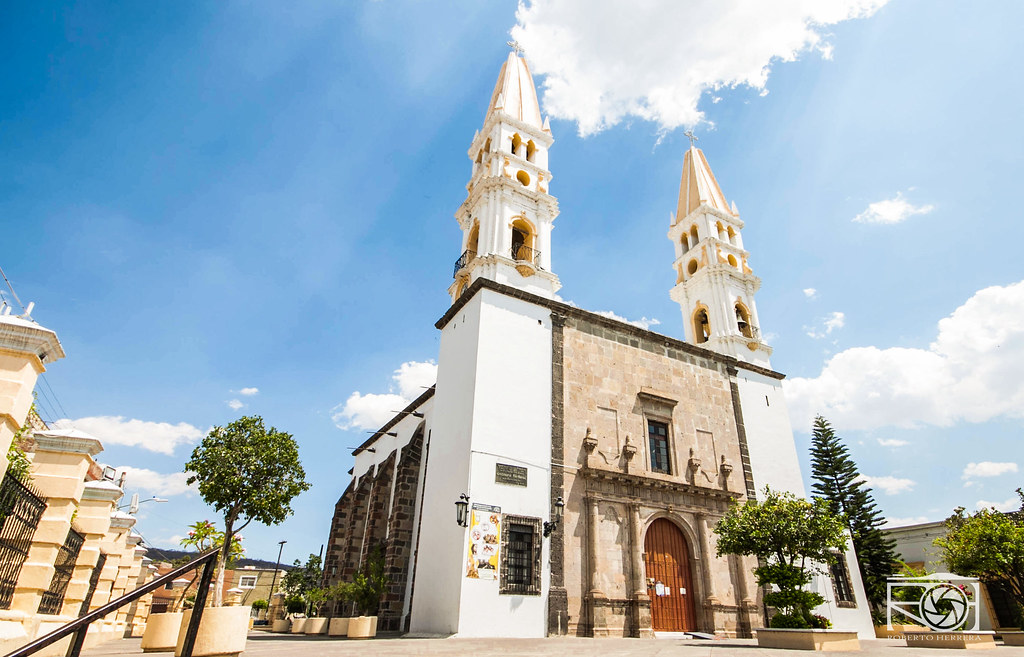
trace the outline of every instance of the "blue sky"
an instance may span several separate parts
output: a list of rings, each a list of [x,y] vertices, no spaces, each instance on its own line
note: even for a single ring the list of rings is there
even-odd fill
[[[127,488],[172,501],[142,506],[138,528],[151,543],[169,547],[191,521],[214,516],[177,476],[194,443],[209,427],[252,412],[296,436],[313,489],[296,500],[296,515],[279,528],[251,527],[245,532],[251,556],[273,558],[278,540],[287,539],[285,561],[318,551],[365,428],[342,412],[353,394],[407,396],[419,389],[423,367],[399,367],[437,358],[436,320],[444,311],[460,236],[453,214],[463,199],[471,165],[465,152],[481,121],[513,27],[527,49],[556,138],[549,162],[561,211],[553,236],[553,267],[563,283],[562,296],[585,308],[658,321],[651,329],[682,338],[681,312],[671,299],[673,248],[664,235],[676,203],[686,127],[692,125],[727,198],[739,206],[751,265],[763,281],[757,301],[763,331],[772,336],[774,368],[787,374],[798,447],[806,455],[810,414],[820,411],[833,420],[891,519],[942,519],[954,506],[1006,502],[1020,482],[1024,300],[1016,193],[1023,172],[1019,126],[1024,96],[1018,81],[1024,46],[1013,31],[1024,19],[1020,3],[996,2],[972,8],[954,2],[835,0],[859,18],[821,17],[795,0],[780,4],[776,22],[729,23],[714,7],[667,3],[662,12],[617,17],[606,4],[550,6],[468,2],[66,4],[6,3],[0,35],[0,213],[3,268],[39,322],[57,331],[69,356],[48,371],[39,408],[46,420],[67,419],[104,440],[103,462],[131,469]],[[652,88],[674,90],[670,103],[655,103]],[[554,27],[570,31],[574,42],[546,38]]]

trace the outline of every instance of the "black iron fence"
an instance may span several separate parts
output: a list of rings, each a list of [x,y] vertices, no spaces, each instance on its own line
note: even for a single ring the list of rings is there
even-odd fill
[[[12,601],[19,574],[30,549],[32,539],[46,506],[44,499],[26,484],[20,481],[9,473],[5,473],[0,488],[0,609],[9,609]]]
[[[513,244],[511,250],[511,255],[513,260],[521,262],[528,262],[538,267],[539,269],[540,257],[540,251],[527,246],[524,244]]]
[[[60,548],[55,563],[55,571],[48,589],[42,596],[38,610],[39,614],[56,614],[60,613],[67,587],[72,578],[79,553],[84,542],[84,537],[72,528],[69,532],[64,543]]]
[[[465,250],[457,260],[454,266],[453,278],[457,276],[459,271],[466,267],[476,256],[476,252],[472,250]]]

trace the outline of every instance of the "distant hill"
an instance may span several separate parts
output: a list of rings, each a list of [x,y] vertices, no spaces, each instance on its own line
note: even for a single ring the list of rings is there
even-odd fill
[[[160,548],[146,546],[148,551],[146,556],[155,562],[160,561],[173,561],[185,557],[194,557],[197,553],[190,551],[186,551],[178,549]],[[278,564],[266,560],[243,558],[235,562],[235,568],[242,568],[248,566],[264,569],[273,569]],[[280,567],[283,570],[290,570],[293,566],[282,563]]]

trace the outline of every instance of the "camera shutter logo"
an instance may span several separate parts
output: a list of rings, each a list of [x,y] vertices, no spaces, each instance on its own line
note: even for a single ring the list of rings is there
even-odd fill
[[[963,630],[977,631],[979,627],[979,616],[977,608],[980,591],[978,580],[949,573],[936,573],[919,577],[892,577],[887,579],[887,629],[893,630],[893,615],[898,614],[939,632],[946,632]],[[973,621],[969,628],[968,621]]]

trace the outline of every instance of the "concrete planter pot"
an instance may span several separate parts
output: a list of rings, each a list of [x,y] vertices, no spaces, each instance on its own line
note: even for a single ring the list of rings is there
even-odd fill
[[[212,607],[204,609],[196,637],[193,652],[193,657],[236,656],[245,650],[251,608],[247,606],[232,606],[228,607]],[[193,610],[187,610],[182,619],[177,643],[175,647],[175,657],[180,657],[188,625],[192,616]]]
[[[366,639],[375,637],[377,626],[377,616],[367,617],[369,616],[362,616],[349,619],[348,632],[348,637],[352,639]]]
[[[1005,646],[1024,646],[1024,631],[999,631]]]
[[[332,618],[330,621],[328,631],[328,636],[348,636],[350,618]]]
[[[903,635],[908,647],[948,649],[992,649],[996,648],[994,633],[990,631],[970,631],[938,632],[927,631],[923,632],[908,632]]]
[[[894,623],[890,631],[886,625],[878,625],[874,626],[875,634],[876,638],[882,639],[891,638],[902,638],[902,635],[907,632],[919,632],[930,631],[926,627],[914,624],[898,624]]]
[[[327,633],[328,623],[328,619],[324,617],[314,617],[312,618],[308,618],[304,626],[304,633],[307,635],[318,635]]]
[[[271,627],[271,631],[277,633],[286,633],[290,631],[291,621],[288,619],[280,619],[273,621]]]
[[[759,628],[754,630],[759,647],[796,650],[833,651],[860,651],[860,646],[856,631],[820,629],[791,629]]]
[[[152,614],[148,617],[145,630],[142,637],[141,647],[144,652],[171,652],[176,646],[183,615],[181,612]]]
[[[305,626],[308,619],[306,618],[293,618],[291,622],[291,627],[290,632],[293,634],[301,634],[305,632]]]

